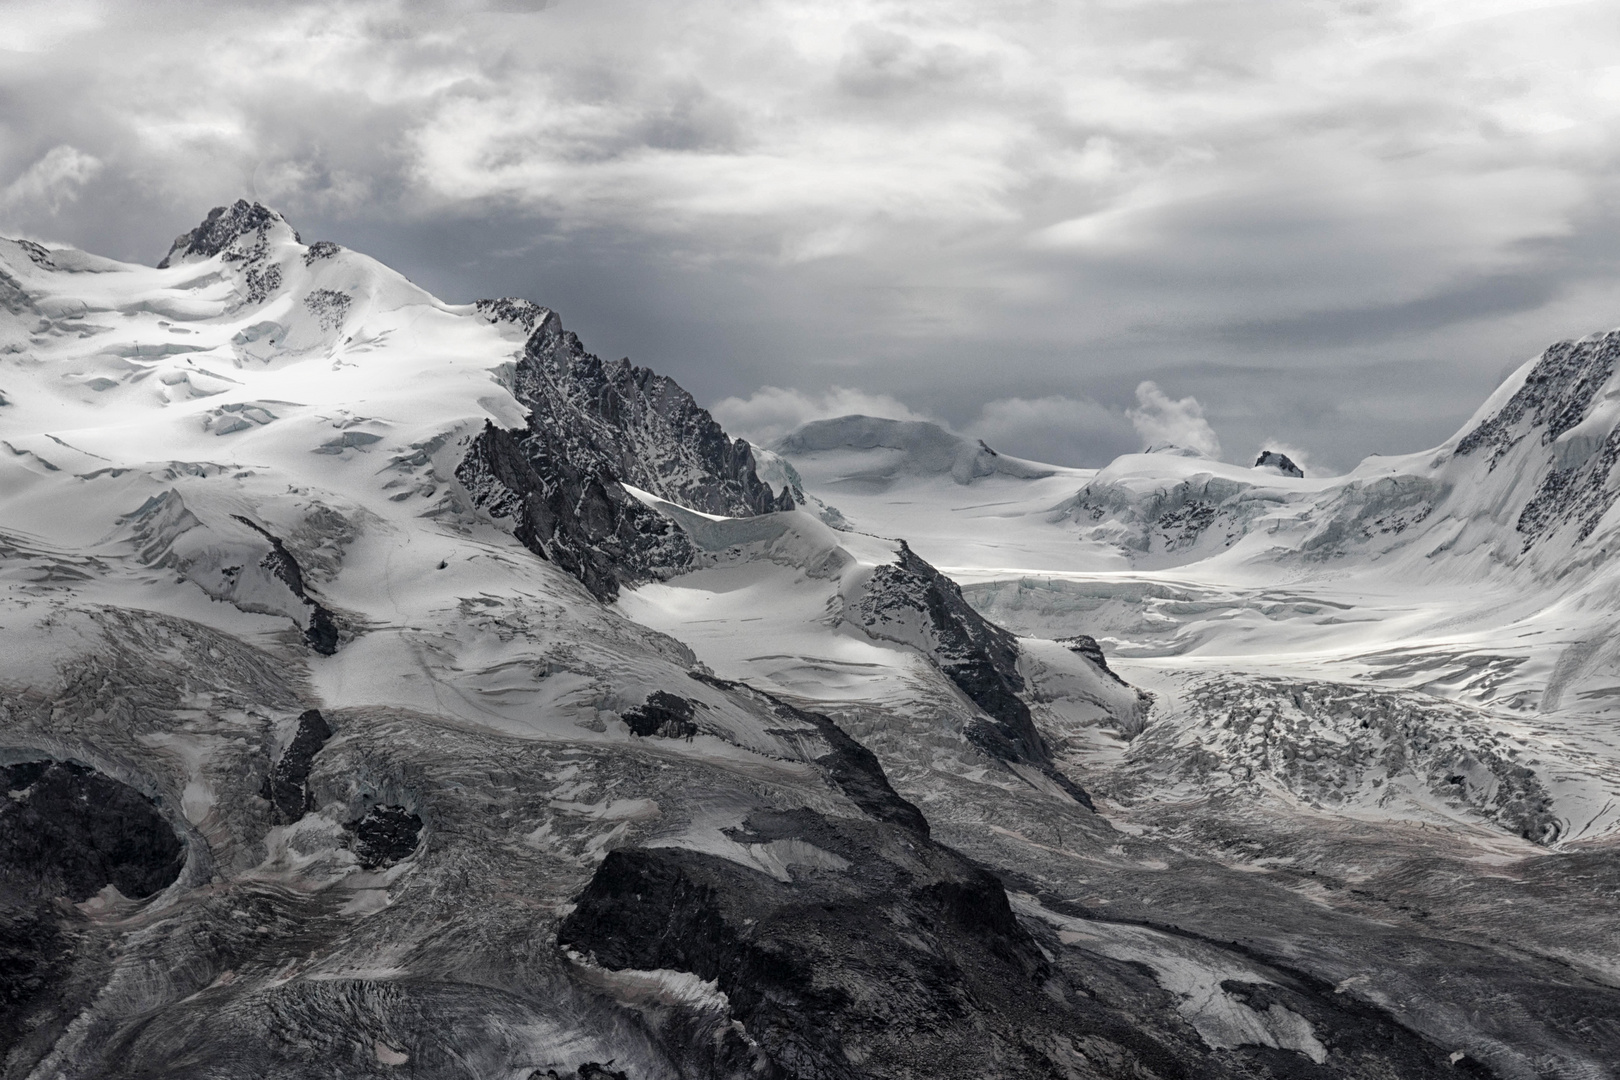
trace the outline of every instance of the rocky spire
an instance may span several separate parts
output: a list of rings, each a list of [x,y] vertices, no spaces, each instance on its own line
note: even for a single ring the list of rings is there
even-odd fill
[[[302,242],[297,233],[280,213],[261,204],[238,199],[232,206],[215,207],[196,228],[177,237],[165,257],[157,265],[160,270],[184,261],[209,258],[219,254],[245,235],[255,232],[261,240],[278,226],[290,233],[295,241]]]

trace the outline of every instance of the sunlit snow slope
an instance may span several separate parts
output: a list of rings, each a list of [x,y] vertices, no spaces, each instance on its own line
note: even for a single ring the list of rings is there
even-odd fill
[[[214,211],[154,268],[0,240],[0,822],[0,1077],[699,1077],[1317,1077],[1613,1075],[1620,1042],[1609,685],[1607,344],[1573,345],[1509,383],[1460,438],[1427,455],[1369,464],[1349,478],[1295,478],[1169,454],[1130,456],[1096,473],[1021,462],[931,425],[852,417],[811,426],[769,453],[728,437],[681,387],[643,367],[593,357],[552,311],[522,299],[446,305],[364,255],[300,237],[276,211],[243,202]]]

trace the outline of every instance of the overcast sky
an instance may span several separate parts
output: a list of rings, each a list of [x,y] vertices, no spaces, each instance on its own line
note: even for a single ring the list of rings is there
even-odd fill
[[[767,436],[814,416],[851,410],[935,417],[1017,455],[1095,465],[1150,438],[1180,435],[1237,461],[1278,443],[1332,472],[1370,453],[1415,451],[1449,436],[1507,371],[1551,341],[1620,325],[1620,4],[1513,0],[992,0],[770,0],[241,3],[8,1],[0,6],[0,230],[150,263],[212,206],[245,195],[281,209],[304,234],[368,251],[450,301],[514,293],[554,306],[596,353],[627,356],[676,376],[735,431]]]

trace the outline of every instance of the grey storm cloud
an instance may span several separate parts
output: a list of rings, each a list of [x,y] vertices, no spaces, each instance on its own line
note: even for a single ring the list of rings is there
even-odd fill
[[[246,195],[279,207],[305,232],[369,251],[450,300],[518,293],[555,306],[593,349],[665,369],[737,421],[816,413],[843,400],[877,401],[944,421],[1019,454],[1084,465],[1140,445],[1130,415],[1147,380],[1170,402],[1195,397],[1212,439],[1238,457],[1269,439],[1302,449],[1323,469],[1438,442],[1473,410],[1505,368],[1551,341],[1620,323],[1614,241],[1620,238],[1620,28],[1606,4],[1491,0],[1069,0],[895,0],[623,2],[129,3],[12,0],[0,60],[0,230],[150,262],[211,206]]]

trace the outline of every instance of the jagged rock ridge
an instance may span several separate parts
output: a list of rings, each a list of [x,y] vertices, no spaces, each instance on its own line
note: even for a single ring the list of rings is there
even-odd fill
[[[790,492],[774,493],[757,478],[750,445],[742,439],[731,439],[675,380],[624,360],[606,362],[586,351],[576,334],[565,330],[555,312],[533,306],[521,310],[520,322],[531,330],[511,380],[515,397],[530,409],[529,431],[548,439],[547,452],[561,454],[582,470],[604,465],[617,479],[699,512],[737,517],[793,508]],[[519,308],[509,300],[481,304],[491,317],[507,317]]]
[[[1229,872],[1194,845],[1114,828],[1041,777],[1047,727],[1030,734],[1012,701],[1029,699],[1037,725],[1068,712],[1088,724],[1131,696],[1059,642],[1016,642],[971,619],[935,568],[868,534],[835,534],[844,564],[805,539],[829,532],[805,514],[701,520],[782,560],[767,589],[733,592],[728,631],[792,705],[707,675],[688,628],[722,622],[694,600],[667,634],[632,621],[637,597],[697,591],[650,584],[608,606],[588,599],[573,579],[592,566],[604,597],[625,577],[663,575],[701,530],[678,505],[683,477],[750,508],[724,453],[705,461],[680,437],[657,451],[697,465],[625,480],[608,443],[666,436],[640,410],[653,382],[604,378],[575,418],[607,433],[536,439],[501,363],[545,318],[516,304],[502,326],[431,298],[357,252],[307,248],[274,222],[169,271],[106,265],[86,293],[82,254],[0,246],[25,311],[0,316],[7,343],[2,455],[0,748],[92,760],[141,793],[187,853],[179,878],[146,901],[100,892],[70,910],[56,935],[26,914],[0,932],[0,952],[37,940],[35,958],[0,971],[63,971],[1,1034],[9,1074],[90,1077],[568,1077],[603,1080],[820,1075],[918,1080],[943,1074],[1132,1077],[1454,1076],[1480,1054],[1517,1078],[1547,1063],[1572,1075],[1602,1075],[1615,992],[1527,924],[1496,945],[1502,921],[1430,927],[1379,907],[1368,916],[1296,869],[1254,863]],[[1498,760],[1442,752],[1426,762],[1513,822],[1534,827],[1544,810],[1504,743]],[[1572,868],[1608,897],[1604,863],[1549,857],[1531,888],[1468,867],[1467,883],[1519,894],[1538,925],[1547,883]],[[315,587],[348,638],[328,655],[305,638]],[[1282,765],[1275,778],[1324,799],[1339,775]],[[1036,699],[1045,671],[1063,673],[1092,704]],[[784,649],[757,628],[785,607],[805,616]],[[529,538],[507,536],[466,505],[468,495],[516,520]],[[888,618],[858,634],[862,595]],[[336,736],[299,728],[313,705]],[[257,796],[281,778],[288,812]],[[1232,739],[1267,745],[1260,718]],[[666,499],[649,509],[625,483]],[[704,548],[706,574],[728,555]]]
[[[1026,687],[1018,668],[1018,648],[1015,636],[985,619],[963,597],[959,586],[914,553],[902,540],[898,562],[875,568],[869,586],[845,616],[874,636],[917,646],[987,717],[969,727],[967,735],[985,751],[1004,761],[1031,765],[1050,777],[1090,810],[1094,807],[1088,794],[1056,768],[1023,697]]]
[[[166,255],[156,266],[164,270],[180,259],[195,258],[205,259],[226,252],[241,238],[251,233],[260,244],[269,230],[277,225],[292,229],[279,213],[256,202],[250,204],[245,200],[239,200],[229,207],[215,207],[196,228],[177,237]],[[292,231],[294,241],[299,239],[296,231]]]
[[[751,449],[745,441],[729,439],[709,414],[672,380],[623,361],[606,363],[585,351],[576,335],[564,330],[555,312],[525,300],[482,300],[476,307],[488,319],[510,323],[529,333],[512,377],[513,394],[530,410],[526,429],[504,431],[486,424],[458,470],[458,477],[492,515],[514,519],[525,546],[573,572],[600,600],[613,600],[620,586],[657,579],[690,566],[692,549],[676,523],[632,497],[622,485],[627,483],[684,507],[734,518],[794,508],[790,489],[775,495],[756,475]]]
[[[457,478],[491,516],[513,520],[517,539],[532,551],[577,577],[601,601],[612,602],[621,587],[665,577],[690,565],[694,549],[678,524],[630,496],[603,463],[588,472],[579,467],[558,447],[561,440],[545,429],[508,431],[487,423],[456,470]]]

